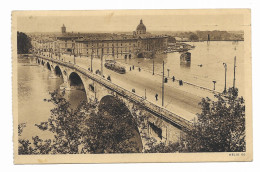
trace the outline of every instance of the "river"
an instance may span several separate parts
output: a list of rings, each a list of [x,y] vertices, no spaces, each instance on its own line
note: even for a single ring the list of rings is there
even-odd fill
[[[29,139],[33,136],[37,135],[44,139],[50,138],[51,133],[47,131],[42,131],[38,129],[35,125],[47,121],[50,115],[50,110],[55,106],[51,103],[43,100],[51,98],[49,92],[53,92],[53,91],[58,89],[63,82],[62,78],[56,78],[54,79],[50,77],[51,73],[46,67],[40,66],[37,65],[35,58],[18,58],[18,123],[26,123],[26,126],[23,131],[21,138]],[[66,91],[65,97],[70,103],[72,108],[74,108],[78,105],[80,101],[86,99],[85,92],[78,90],[73,90],[71,91]]]

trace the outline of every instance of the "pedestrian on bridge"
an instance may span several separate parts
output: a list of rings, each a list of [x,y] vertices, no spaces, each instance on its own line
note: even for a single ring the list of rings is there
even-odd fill
[[[130,67],[130,72],[131,70],[131,65]]]
[[[158,94],[156,92],[155,96],[157,102],[158,100]]]
[[[134,64],[133,66],[133,71],[134,69]]]
[[[140,73],[141,69],[139,66],[139,71]]]

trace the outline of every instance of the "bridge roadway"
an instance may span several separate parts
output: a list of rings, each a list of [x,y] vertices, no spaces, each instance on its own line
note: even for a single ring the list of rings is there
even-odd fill
[[[161,118],[167,122],[179,127],[181,130],[186,129],[190,130],[192,128],[192,124],[191,122],[172,112],[162,107],[160,107],[153,103],[147,100],[140,96],[136,95],[136,94],[121,87],[109,81],[97,74],[93,73],[86,69],[75,64],[69,63],[70,62],[65,62],[55,59],[44,56],[36,55],[36,57],[50,61],[62,66],[65,67],[72,69],[86,76],[92,80],[98,83],[124,97],[131,101],[136,103],[140,105],[146,110],[150,112],[156,116]]]

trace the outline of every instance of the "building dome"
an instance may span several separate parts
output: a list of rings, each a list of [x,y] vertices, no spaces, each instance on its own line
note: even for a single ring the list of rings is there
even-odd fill
[[[136,31],[137,34],[145,34],[146,32],[146,27],[143,23],[142,18],[140,21],[140,24],[137,26]]]

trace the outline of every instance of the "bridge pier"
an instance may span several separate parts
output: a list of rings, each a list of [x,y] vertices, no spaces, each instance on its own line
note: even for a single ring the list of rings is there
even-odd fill
[[[60,77],[56,75],[55,70],[53,66],[53,62],[50,66],[51,68],[50,72],[51,70],[51,76],[50,74],[49,78],[54,79],[56,79]]]

